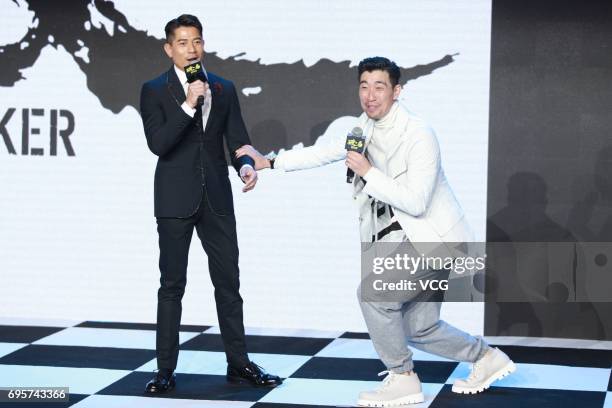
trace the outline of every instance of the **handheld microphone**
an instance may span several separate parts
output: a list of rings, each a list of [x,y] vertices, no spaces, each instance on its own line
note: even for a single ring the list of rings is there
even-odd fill
[[[365,148],[365,138],[363,134],[363,130],[359,127],[355,127],[347,136],[345,147],[347,151],[354,151],[359,153],[363,153]],[[348,167],[346,178],[347,183],[352,183],[354,178],[354,171]]]
[[[197,61],[184,67],[184,70],[186,74],[188,83],[191,83],[199,80],[205,83],[208,82],[206,75],[204,72],[202,64],[200,61]],[[200,95],[198,98],[198,106],[202,106],[204,101],[204,96]]]

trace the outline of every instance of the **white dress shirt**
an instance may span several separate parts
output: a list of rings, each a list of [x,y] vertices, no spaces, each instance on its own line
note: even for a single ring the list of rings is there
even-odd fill
[[[203,129],[205,129],[212,105],[212,96],[210,88],[208,88],[204,99],[204,103],[202,106],[202,119]],[[186,73],[175,65],[174,64],[174,69],[178,77],[179,81],[182,84],[185,95],[187,95],[188,84]],[[195,115],[196,109],[189,106],[186,100],[181,106],[185,113],[192,117]],[[204,72],[207,77],[206,70],[203,68]]]
[[[202,123],[203,129],[206,129],[206,125],[209,117],[212,105],[212,95],[210,87],[206,91],[206,93],[202,107]],[[187,95],[188,85],[189,85],[186,74],[183,70],[174,65],[174,69],[176,73],[180,83],[182,84],[185,95]],[[181,106],[186,114],[192,117],[195,115],[196,109],[188,105],[186,100]],[[240,176],[242,177],[247,168],[254,168],[248,164],[244,164],[240,169]],[[202,67],[206,76],[209,77],[204,67]]]

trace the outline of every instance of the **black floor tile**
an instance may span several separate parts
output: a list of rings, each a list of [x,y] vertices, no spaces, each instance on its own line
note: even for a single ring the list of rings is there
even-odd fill
[[[293,337],[269,336],[247,335],[246,340],[247,349],[249,353],[262,353],[279,354],[302,355],[313,355],[317,353],[334,340],[327,338],[311,338]],[[182,344],[180,348],[184,350],[215,351],[225,351],[220,334],[211,334],[203,333]]]
[[[429,408],[462,408],[466,407],[475,408],[572,408],[602,408],[606,394],[605,392],[578,391],[521,388],[499,387],[492,387],[480,394],[470,395],[456,394],[451,391],[451,385],[445,385],[435,398]]]
[[[434,361],[414,360],[414,370],[418,375],[421,382],[426,383],[445,383],[459,363],[457,362]]]
[[[49,366],[66,367],[81,367],[126,370],[133,370],[155,358],[155,350],[90,347],[46,345],[29,345],[0,358],[0,364],[15,365]]]
[[[510,346],[496,346],[503,351],[516,363],[547,364],[562,365],[580,367],[609,368],[612,366],[612,350],[574,349],[546,347]]]
[[[340,336],[340,338],[355,339],[370,339],[369,333],[365,332],[346,332]]]
[[[373,359],[313,357],[298,369],[291,377],[296,378],[321,379],[346,380],[378,381],[382,379],[376,375],[386,369],[380,360]]]
[[[65,329],[64,327],[54,327],[32,326],[20,326],[0,325],[0,342],[17,343],[31,343],[45,337]]]
[[[382,362],[376,359],[327,358],[321,357],[313,357],[295,372],[291,377],[296,378],[328,379],[341,380],[382,381],[383,377],[379,377],[378,374],[386,369]],[[421,381],[427,383],[444,383],[459,363],[453,362],[423,361],[415,361],[415,371],[418,375]]]
[[[98,328],[121,329],[146,330],[156,330],[156,323],[135,323],[113,322],[87,321],[77,325],[76,327]],[[180,331],[187,332],[202,332],[209,329],[212,326],[188,325],[180,325]]]

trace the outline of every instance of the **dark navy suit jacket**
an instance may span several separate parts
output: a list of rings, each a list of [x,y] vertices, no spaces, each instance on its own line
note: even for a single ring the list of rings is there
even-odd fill
[[[196,213],[202,199],[204,188],[212,210],[219,215],[233,214],[233,201],[223,140],[225,140],[233,165],[237,171],[245,164],[254,164],[252,159],[247,156],[235,160],[234,152],[243,145],[251,143],[243,120],[237,95],[233,83],[208,72],[208,80],[212,94],[212,107],[205,129],[202,128],[201,114],[197,111],[193,118],[184,112],[180,105],[186,100],[185,92],[172,66],[169,71],[143,84],[141,92],[140,107],[148,148],[159,157],[155,173],[154,190],[154,212],[156,217],[186,218]]]

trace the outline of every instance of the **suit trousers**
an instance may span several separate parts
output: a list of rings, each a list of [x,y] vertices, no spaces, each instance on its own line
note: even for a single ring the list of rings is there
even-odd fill
[[[204,186],[202,199],[196,213],[187,218],[157,218],[160,254],[159,260],[160,278],[160,285],[158,295],[156,348],[158,368],[175,370],[177,364],[179,349],[179,332],[182,309],[181,301],[185,290],[189,250],[194,226],[208,259],[209,271],[214,290],[218,321],[228,364],[239,367],[246,365],[249,361],[246,350],[245,337],[243,322],[243,301],[239,293],[239,284],[238,249],[235,218],[233,214],[227,215],[219,215],[214,212],[208,201]]]

